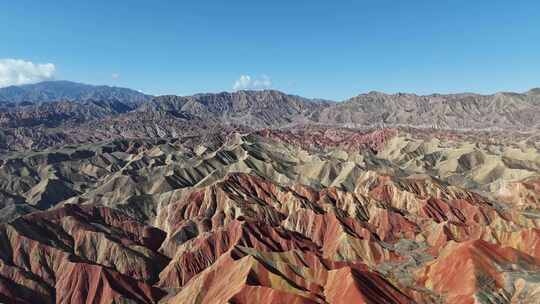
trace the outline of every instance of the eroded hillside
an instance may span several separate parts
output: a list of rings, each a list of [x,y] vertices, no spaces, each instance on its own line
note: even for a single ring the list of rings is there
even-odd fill
[[[2,202],[0,301],[24,303],[87,303],[91,298],[97,303],[121,302],[134,303],[337,303],[498,303],[533,301],[540,296],[538,276],[540,269],[540,191],[540,157],[537,136],[517,133],[507,138],[496,133],[468,133],[453,131],[427,131],[412,129],[387,129],[364,131],[342,128],[308,127],[299,129],[246,132],[220,132],[205,136],[173,139],[123,139],[97,144],[76,145],[46,151],[9,153],[2,157],[0,169]]]

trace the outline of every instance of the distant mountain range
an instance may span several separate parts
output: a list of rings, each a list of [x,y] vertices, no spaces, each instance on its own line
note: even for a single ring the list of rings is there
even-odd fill
[[[540,114],[540,95],[536,89],[523,94],[515,93],[499,93],[492,95],[468,94],[450,94],[446,95],[436,94],[424,96],[403,93],[389,94],[374,92],[359,95],[343,102],[312,100],[271,90],[261,91],[241,91],[232,93],[202,94],[184,97],[176,96],[164,96],[156,97],[140,106],[137,111],[164,111],[176,113],[184,112],[205,119],[217,120],[223,123],[233,123],[258,128],[271,128],[310,123],[354,127],[385,126],[405,126],[450,129],[537,129],[540,125],[538,118]]]
[[[0,88],[0,103],[36,103],[56,101],[86,101],[90,100],[105,101],[120,101],[124,103],[130,103],[139,104],[148,100],[152,97],[142,93],[131,89],[107,86],[96,86],[67,81],[46,81],[41,83]]]
[[[540,89],[522,93],[428,95],[367,93],[342,102],[309,99],[272,90],[154,97],[127,89],[62,82],[47,82],[34,85],[1,89],[0,110],[0,303],[138,303],[142,304],[291,303],[342,304],[353,303],[537,303],[540,296],[540,152]]]
[[[322,100],[313,100],[272,90],[262,91],[239,91],[231,93],[225,92],[214,94],[198,94],[191,96],[175,96],[171,95],[156,97],[140,106],[136,111],[163,111],[173,113],[187,113],[207,120],[218,121],[222,123],[244,125],[256,128],[275,127],[281,127],[291,124],[306,123],[320,111],[334,104],[334,102]]]
[[[491,95],[484,95],[468,93],[458,94],[435,94],[423,96],[402,93],[390,94],[375,92],[359,95],[341,103],[336,104],[323,110],[315,121],[322,123],[352,126],[368,126],[376,124],[388,126],[405,126],[450,129],[517,129],[526,130],[539,128],[540,106],[540,95],[537,88],[523,94],[502,92]]]
[[[273,90],[209,93],[186,96],[167,95],[154,97],[131,89],[105,86],[95,86],[65,81],[48,81],[37,84],[7,87],[0,90],[0,148],[22,149],[67,144],[67,138],[75,137],[77,142],[82,142],[127,137],[176,137],[194,128],[210,129],[226,125],[235,128],[259,129],[268,128],[283,128],[306,125],[322,125],[353,128],[390,127],[405,127],[462,130],[504,130],[535,131],[540,128],[540,89],[533,89],[525,93],[497,93],[490,96],[470,93],[456,94],[435,94],[423,96],[403,93],[389,94],[374,92],[359,95],[341,102],[305,98]]]

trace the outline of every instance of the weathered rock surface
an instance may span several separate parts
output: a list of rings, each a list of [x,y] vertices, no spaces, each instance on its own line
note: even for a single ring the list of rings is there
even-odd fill
[[[312,125],[294,128],[250,130],[213,123],[212,113],[220,111],[246,112],[260,102],[269,103],[274,92],[260,92],[257,98],[238,92],[229,104],[229,95],[167,100],[167,109],[134,112],[103,118],[101,126],[88,122],[70,131],[78,135],[66,146],[33,151],[2,153],[0,164],[0,301],[10,303],[518,303],[535,303],[540,295],[540,147],[535,133],[432,130],[400,127],[368,130]],[[299,105],[296,111],[258,120],[261,125],[312,111]],[[44,137],[40,143],[20,143],[28,147],[47,146],[50,138]]]
[[[435,129],[469,131],[517,131],[538,133],[540,126],[537,118],[540,114],[540,96],[535,88],[525,93],[498,93],[491,95],[482,95],[469,93],[444,95],[438,94],[423,96],[402,93],[390,94],[375,92],[360,95],[339,103],[316,99],[309,99],[272,90],[227,92],[186,96],[171,95],[152,97],[129,89],[101,86],[93,86],[60,81],[0,89],[0,151],[18,151],[30,149],[41,149],[79,143],[90,143],[121,138],[180,138],[186,135],[205,135],[222,128],[249,130],[294,128],[300,126],[323,126],[360,128],[387,127],[407,127],[430,130]],[[468,161],[473,155],[464,159],[464,165],[471,165]],[[325,143],[314,141],[314,145]],[[332,134],[326,134],[332,141]]]
[[[159,272],[168,262],[167,258],[156,251],[165,236],[164,231],[139,223],[117,210],[101,207],[67,205],[55,210],[34,213],[20,217],[0,227],[0,245],[2,249],[0,255],[0,300],[10,303],[111,303],[115,302],[154,303],[165,293],[151,285],[157,281]]]

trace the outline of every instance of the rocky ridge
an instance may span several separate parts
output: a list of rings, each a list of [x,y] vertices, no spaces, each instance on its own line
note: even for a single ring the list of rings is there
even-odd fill
[[[308,99],[271,90],[153,97],[123,89],[56,82],[0,90],[0,302],[11,303],[467,303],[535,303],[540,296],[540,143],[536,118],[540,104],[537,89],[524,93],[426,95],[366,93],[340,103]]]
[[[1,158],[1,191],[11,198],[2,211],[7,221],[0,227],[2,260],[0,294],[5,301],[27,301],[30,297],[60,303],[85,303],[88,299],[134,303],[250,303],[255,300],[264,303],[351,303],[485,303],[534,300],[540,293],[536,275],[540,270],[540,249],[538,173],[539,155],[536,142],[525,136],[506,141],[474,140],[460,133],[444,132],[426,140],[421,133],[403,129],[363,131],[344,128],[308,127],[304,129],[274,130],[216,135],[204,141],[152,139],[118,140],[104,144],[80,145],[45,152],[13,153]],[[26,292],[13,294],[13,286]],[[10,211],[18,205],[19,214]]]

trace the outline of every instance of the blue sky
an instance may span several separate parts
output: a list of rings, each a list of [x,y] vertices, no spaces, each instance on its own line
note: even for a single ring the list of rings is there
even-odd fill
[[[12,58],[38,64],[54,64],[54,78],[97,84],[124,86],[155,94],[173,94],[186,95],[198,92],[232,91],[235,83],[244,75],[236,88],[269,87],[300,95],[340,100],[368,91],[432,93],[471,91],[485,93],[500,91],[521,91],[540,86],[540,1],[433,1],[384,1],[252,1],[100,1],[52,1],[0,0],[0,59]]]

